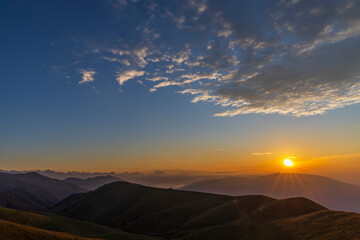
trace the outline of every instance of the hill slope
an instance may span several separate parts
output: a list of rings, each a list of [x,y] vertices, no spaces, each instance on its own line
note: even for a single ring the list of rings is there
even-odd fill
[[[51,212],[69,217],[92,221],[116,228],[120,228],[128,231],[150,235],[158,235],[175,239],[282,239],[272,237],[272,233],[281,237],[289,234],[287,228],[295,227],[294,233],[303,231],[301,224],[292,226],[292,221],[303,221],[309,229],[309,239],[327,239],[318,237],[324,227],[328,228],[331,234],[339,234],[336,225],[332,225],[330,220],[326,220],[323,224],[318,218],[306,217],[316,213],[326,212],[329,219],[337,214],[339,222],[346,222],[348,226],[343,226],[343,231],[358,236],[360,233],[360,229],[357,224],[357,220],[352,223],[347,220],[349,213],[345,213],[330,211],[313,201],[300,197],[279,200],[261,195],[253,195],[237,197],[167,189],[158,189],[125,182],[116,182],[101,187],[94,191],[70,196],[51,209]],[[221,238],[221,234],[233,234],[228,238]],[[360,214],[352,214],[353,219],[360,219]],[[266,233],[260,234],[262,228]]]
[[[71,234],[59,232],[40,229],[24,225],[6,221],[0,219],[0,236],[2,240],[35,240],[42,239],[65,240],[83,240],[96,239],[92,238],[82,237]]]
[[[259,194],[277,198],[304,197],[308,198],[330,209],[337,210],[360,212],[360,188],[357,186],[349,184],[325,177],[305,174],[270,174],[272,175],[263,176],[252,179],[238,177],[234,177],[222,179],[204,180],[179,188],[184,190],[204,192],[236,196],[253,194],[257,195]]]
[[[157,238],[128,233],[109,228],[89,222],[77,220],[59,216],[27,212],[23,211],[4,208],[0,208],[0,239],[90,239],[110,239],[133,240],[156,240]]]
[[[125,182],[114,182],[101,187],[94,191],[82,194],[75,194],[64,200],[50,210],[51,212],[71,217],[88,220],[113,227],[120,227],[130,230],[137,228],[134,223],[144,217],[165,210],[163,209],[182,208],[177,214],[171,214],[171,219],[168,218],[165,222],[170,225],[174,222],[181,221],[186,221],[190,216],[201,213],[211,207],[215,206],[231,199],[233,197],[201,193],[154,188]],[[145,227],[149,227],[158,224],[150,221]]]
[[[341,212],[325,210],[304,215],[299,217],[287,218],[279,220],[253,223],[255,222],[245,222],[241,220],[236,220],[220,225],[204,228],[191,232],[180,240],[216,240],[220,239],[233,240],[277,240],[281,239],[292,240],[302,240],[306,239],[323,240],[355,240],[360,239],[360,215],[355,213]]]

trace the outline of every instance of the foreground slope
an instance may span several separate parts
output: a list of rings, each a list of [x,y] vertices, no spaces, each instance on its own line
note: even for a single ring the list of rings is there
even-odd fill
[[[178,190],[153,188],[125,182],[116,182],[104,186],[92,192],[74,195],[64,200],[50,210],[51,212],[69,217],[91,221],[113,227],[136,233],[161,236],[172,239],[192,239],[197,240],[208,239],[265,239],[335,239],[328,236],[336,236],[340,239],[355,239],[360,236],[360,214],[331,211],[320,205],[308,199],[300,197],[279,200],[261,195],[253,195],[237,197]]]
[[[279,173],[250,179],[251,178],[233,177],[222,179],[203,180],[180,188],[180,189],[184,190],[204,192],[236,196],[253,194],[257,194],[278,198],[286,198],[302,196],[310,199],[330,209],[347,211],[360,212],[360,187],[325,177],[305,174],[292,174],[288,173],[280,174]]]
[[[326,210],[304,215],[299,217],[287,218],[280,220],[268,221],[255,223],[253,222],[245,222],[241,220],[236,220],[223,224],[200,229],[196,231],[191,232],[181,239],[184,240],[216,240],[220,239],[233,240],[277,240],[281,239],[292,240],[316,239],[317,240],[356,240],[360,239],[360,232],[359,228],[360,224],[360,215],[355,213],[341,212]]]
[[[133,240],[156,240],[157,238],[128,233],[120,231],[103,226],[88,222],[52,215],[27,212],[23,211],[4,208],[0,208],[0,239],[90,239],[110,239]]]
[[[78,236],[72,234],[40,229],[28,226],[7,221],[0,220],[0,236],[2,240],[37,240],[42,239],[65,240],[80,240],[97,239],[95,238],[90,238]]]

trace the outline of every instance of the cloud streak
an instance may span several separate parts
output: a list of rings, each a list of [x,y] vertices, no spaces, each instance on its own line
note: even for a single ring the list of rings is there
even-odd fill
[[[145,72],[143,71],[131,70],[127,70],[129,71],[119,72],[116,79],[118,81],[119,85],[123,85],[126,82],[131,79],[133,79],[137,77],[143,76]]]
[[[272,153],[270,152],[266,152],[262,153],[252,153],[252,155],[260,156],[267,155],[272,155]]]

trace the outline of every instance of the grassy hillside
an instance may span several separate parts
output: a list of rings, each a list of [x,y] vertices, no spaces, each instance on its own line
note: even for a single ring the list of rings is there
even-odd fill
[[[246,222],[239,220],[234,221],[224,224],[196,230],[191,232],[180,240],[216,240],[220,239],[233,240],[277,240],[281,239],[292,240],[314,239],[319,240],[355,240],[360,239],[360,215],[355,213],[340,212],[325,210],[297,217],[265,222]]]
[[[172,238],[180,238],[189,236],[213,229],[218,229],[218,233],[213,235],[221,234],[224,229],[231,228],[233,222],[242,225],[234,236],[242,235],[248,236],[256,234],[256,229],[265,223],[299,216],[327,209],[322,206],[305,198],[292,198],[279,200],[263,196],[250,195],[250,196],[235,197],[169,189],[158,189],[125,182],[118,182],[106,185],[92,192],[73,195],[60,203],[51,210],[54,213],[70,217],[92,221],[128,231],[152,235],[160,235]]]
[[[77,220],[59,216],[27,212],[23,211],[4,208],[0,208],[0,220],[2,220],[0,228],[4,230],[4,233],[0,231],[0,239],[3,239],[4,234],[9,234],[17,229],[18,229],[22,236],[38,236],[35,234],[52,234],[54,231],[56,236],[69,238],[37,238],[38,239],[76,239],[74,238],[70,238],[67,234],[66,237],[63,233],[90,238],[107,239],[136,240],[145,240],[156,239],[158,238],[149,237],[135,234],[127,233],[89,222]],[[24,238],[22,239],[37,239],[35,238]]]
[[[151,219],[144,224],[140,224],[145,228],[149,228],[153,231],[152,226],[160,224],[166,224],[182,216],[184,222],[193,217],[208,209],[231,199],[233,197],[193,192],[154,188],[125,182],[116,182],[101,187],[94,191],[87,193],[74,195],[61,202],[50,211],[53,213],[75,218],[92,221],[114,227],[119,227],[130,230],[138,229],[137,225],[131,224],[147,216],[160,212],[162,213],[155,222]],[[175,208],[183,208],[177,214],[169,213],[170,218],[166,217],[167,213],[162,211],[166,209],[171,211]]]
[[[71,234],[59,232],[40,229],[20,224],[10,222],[2,220],[0,220],[0,236],[2,240],[37,240],[41,239],[46,240],[80,240],[97,239],[95,238],[82,237]]]
[[[75,194],[67,198],[51,209],[52,213],[60,214],[66,217],[49,214],[43,214],[0,208],[0,217],[4,236],[9,236],[13,230],[22,237],[27,236],[37,236],[41,239],[73,239],[78,236],[83,237],[105,239],[132,239],[137,240],[160,239],[152,236],[160,236],[166,239],[197,240],[216,240],[220,239],[233,240],[245,239],[258,240],[273,240],[284,239],[288,240],[313,239],[319,240],[332,239],[353,240],[360,237],[360,215],[355,213],[339,212],[331,211],[308,199],[300,197],[280,200],[260,195],[253,195],[237,197],[195,192],[153,188],[125,182],[115,182],[99,188],[91,192]],[[115,230],[122,229],[128,232]],[[107,227],[95,223],[107,225]]]

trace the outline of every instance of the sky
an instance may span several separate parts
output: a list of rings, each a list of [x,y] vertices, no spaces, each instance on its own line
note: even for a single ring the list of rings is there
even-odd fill
[[[69,0],[39,1],[5,0],[0,2],[0,61],[1,67],[0,90],[0,168],[21,170],[40,169],[91,171],[140,171],[174,169],[234,172],[249,174],[280,172],[283,158],[292,158],[297,171],[332,176],[354,182],[360,182],[360,102],[360,2],[353,0],[280,0],[224,1],[210,0],[148,1],[134,0]]]

